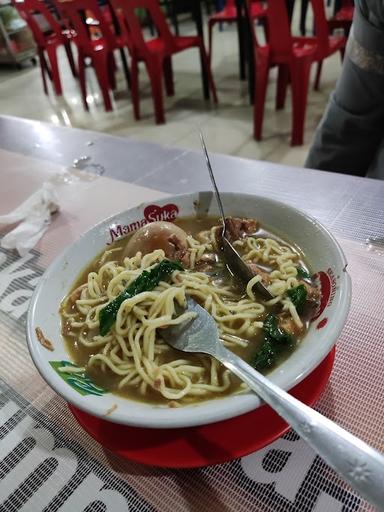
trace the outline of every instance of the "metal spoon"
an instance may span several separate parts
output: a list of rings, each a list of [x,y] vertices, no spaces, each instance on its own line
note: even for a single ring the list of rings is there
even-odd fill
[[[204,152],[209,173],[214,189],[220,212],[222,220],[223,228],[220,241],[221,243],[221,249],[223,253],[226,264],[233,275],[245,283],[248,283],[254,276],[254,275],[249,267],[244,261],[228,239],[226,235],[227,228],[226,223],[226,219],[220,195],[217,187],[212,168],[207,150],[202,132],[200,130],[200,136],[202,147]],[[260,281],[254,285],[253,289],[256,289],[262,296],[268,300],[274,298],[268,290]]]
[[[340,475],[365,498],[381,510],[384,503],[384,459],[383,455],[330,420],[284,391],[254,369],[238,356],[226,349],[219,339],[219,334],[216,323],[210,314],[192,299],[188,297],[187,304],[188,311],[196,312],[196,318],[179,325],[173,325],[158,331],[166,342],[176,349],[186,352],[207,354],[214,357],[242,380],[268,404]]]

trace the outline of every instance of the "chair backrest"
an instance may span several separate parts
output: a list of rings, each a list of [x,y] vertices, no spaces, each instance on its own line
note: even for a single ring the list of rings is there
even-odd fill
[[[26,22],[31,30],[38,47],[44,47],[46,42],[46,32],[54,33],[59,37],[61,37],[63,28],[59,22],[49,10],[42,0],[14,0],[13,5],[17,10],[20,15]],[[43,22],[45,26],[43,29]]]
[[[170,30],[165,16],[161,9],[157,0],[110,0],[113,6],[120,24],[122,23],[122,17],[124,17],[125,27],[129,32],[130,44],[132,52],[138,51],[141,55],[145,55],[149,53],[143,33],[142,26],[138,11],[143,9],[149,13],[159,38],[161,38],[166,48],[172,49],[174,45],[174,37]],[[121,27],[123,31],[125,28]]]
[[[274,59],[285,60],[292,54],[292,40],[288,13],[286,4],[286,0],[270,0],[267,5],[266,18],[268,37],[268,41],[267,42],[270,48],[271,55]],[[259,46],[256,34],[255,24],[253,19],[249,14],[251,11],[252,0],[246,0],[246,12],[249,24],[250,24],[253,41],[255,46]]]
[[[226,0],[225,7],[226,8],[232,8],[236,7],[236,0]],[[263,0],[250,0],[249,4],[250,3],[256,3],[261,1]]]
[[[226,0],[225,7],[226,8],[232,8],[236,6],[235,0]]]
[[[317,45],[317,53],[326,55],[329,49],[329,29],[326,17],[325,9],[324,0],[311,0],[311,3],[313,12],[315,29],[315,33]]]
[[[292,54],[292,39],[287,4],[286,0],[271,0],[267,6],[268,41],[271,51],[272,57],[278,60],[286,58]]]
[[[67,19],[69,23],[76,33],[74,38],[74,42],[88,52],[93,52],[92,39],[101,39],[112,49],[116,47],[115,41],[115,37],[108,23],[104,17],[103,13],[96,0],[57,0],[57,7],[62,17]],[[98,30],[93,30],[86,20],[91,17],[96,24],[94,27]],[[99,37],[94,36],[97,31]]]

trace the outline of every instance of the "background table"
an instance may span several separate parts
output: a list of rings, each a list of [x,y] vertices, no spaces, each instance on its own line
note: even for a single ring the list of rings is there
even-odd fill
[[[0,215],[17,206],[45,180],[55,182],[62,210],[36,248],[22,259],[10,251],[0,250],[0,472],[0,509],[6,511],[146,511],[154,512],[195,511],[344,512],[374,510],[347,486],[292,432],[258,452],[230,463],[197,470],[164,470],[144,467],[121,459],[104,450],[85,434],[71,416],[64,401],[52,392],[37,373],[29,357],[25,341],[25,319],[29,299],[45,268],[60,250],[100,219],[146,200],[151,201],[166,194],[211,188],[201,153],[159,146],[91,132],[55,127],[41,123],[0,117]],[[367,236],[384,236],[384,182],[300,169],[212,154],[212,161],[221,190],[245,192],[273,197],[305,210],[323,222],[338,238],[346,254],[353,283],[353,298],[350,316],[338,342],[335,365],[330,381],[317,406],[318,410],[382,451],[384,415],[382,404],[384,385],[383,303],[384,250],[366,245]],[[91,156],[89,172],[105,170],[103,177],[71,169],[73,158]]]

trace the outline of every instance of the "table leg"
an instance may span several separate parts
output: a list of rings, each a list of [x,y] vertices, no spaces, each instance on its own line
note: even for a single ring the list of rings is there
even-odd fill
[[[242,0],[236,0],[237,16],[237,26],[239,46],[239,72],[241,81],[246,79],[246,72],[245,49],[244,25],[244,20],[242,7],[243,3]]]
[[[191,0],[191,9],[193,17],[195,21],[196,26],[198,35],[204,40],[203,27],[201,5],[201,0]],[[202,60],[200,57],[201,65],[201,69],[203,86],[204,94],[205,99],[209,99],[210,95],[208,77]]]

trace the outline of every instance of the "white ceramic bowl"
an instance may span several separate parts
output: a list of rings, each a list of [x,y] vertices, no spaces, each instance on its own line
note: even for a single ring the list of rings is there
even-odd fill
[[[182,217],[200,214],[219,215],[217,205],[210,191],[165,198],[152,205],[144,204],[112,217],[100,223],[77,240],[52,263],[43,276],[32,298],[28,316],[28,346],[35,365],[48,384],[67,401],[90,414],[115,422],[139,427],[170,428],[193,426],[215,422],[237,416],[257,408],[260,404],[258,397],[251,393],[217,399],[179,408],[161,407],[133,401],[107,393],[101,394],[88,382],[74,377],[64,380],[49,363],[69,360],[60,332],[59,304],[70,289],[79,273],[111,240],[111,236],[127,234],[147,221],[160,220],[172,220],[177,216]],[[351,293],[351,282],[346,270],[346,258],[334,237],[316,220],[294,208],[267,198],[235,193],[222,193],[226,215],[258,218],[263,225],[297,245],[305,254],[312,271],[318,273],[322,288],[322,299],[321,314],[312,323],[306,336],[292,355],[282,364],[268,375],[271,380],[286,390],[291,388],[303,379],[323,360],[333,347],[345,323],[350,305]],[[53,343],[54,351],[47,350],[39,343],[35,330],[39,326],[45,335]]]

